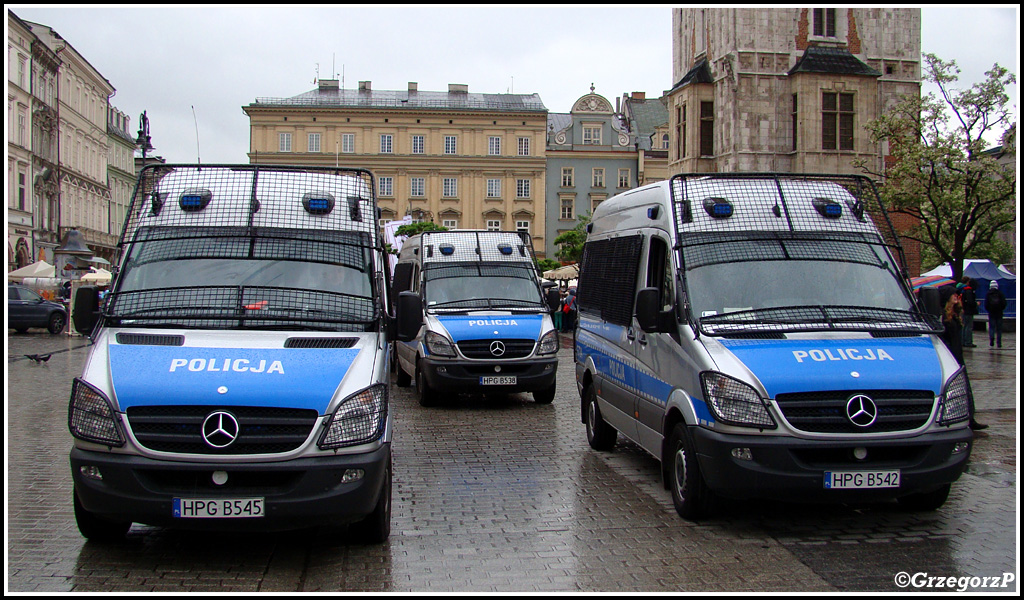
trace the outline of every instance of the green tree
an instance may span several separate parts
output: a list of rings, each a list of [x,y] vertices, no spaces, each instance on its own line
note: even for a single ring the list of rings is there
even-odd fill
[[[1015,83],[1015,76],[996,64],[986,74],[986,79],[966,89],[957,89],[960,70],[954,61],[947,62],[932,54],[924,54],[925,80],[938,87],[939,93],[906,98],[866,126],[875,142],[888,141],[890,158],[883,172],[876,172],[862,160],[857,163],[862,170],[883,180],[880,191],[891,212],[911,215],[917,224],[902,235],[922,243],[923,258],[951,264],[954,278],[962,277],[964,257],[998,257],[1005,252],[995,234],[1013,225],[1016,215],[1015,196],[1016,166],[1001,164],[985,150],[985,137],[1009,140],[1015,156],[1015,116],[1007,106],[1006,86]]]
[[[449,228],[439,225],[438,225],[431,221],[420,221],[398,227],[395,232],[395,236],[412,236],[427,231],[447,231]]]
[[[537,267],[541,273],[561,267],[561,263],[555,260],[547,258],[535,260]]]
[[[559,247],[555,254],[558,259],[568,263],[577,263],[582,260],[583,250],[583,246],[587,238],[586,226],[591,221],[591,215],[587,214],[579,215],[577,225],[571,230],[564,232],[556,237],[554,243]]]

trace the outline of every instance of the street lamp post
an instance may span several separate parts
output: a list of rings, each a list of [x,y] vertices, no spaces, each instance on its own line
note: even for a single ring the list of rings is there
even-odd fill
[[[142,167],[146,167],[146,157],[147,151],[151,151],[155,149],[151,144],[151,137],[149,131],[149,120],[145,111],[140,116],[140,128],[138,132],[138,136],[135,142],[137,146],[141,149],[142,155]]]

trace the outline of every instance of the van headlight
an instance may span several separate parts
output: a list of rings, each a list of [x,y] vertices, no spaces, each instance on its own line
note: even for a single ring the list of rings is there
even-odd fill
[[[755,389],[743,382],[718,372],[708,371],[700,374],[706,402],[716,420],[732,425],[773,429],[777,426],[770,414],[765,403]]]
[[[453,345],[451,341],[443,335],[432,331],[427,331],[424,337],[424,341],[430,353],[434,355],[446,357],[455,357],[456,353]]]
[[[386,384],[376,384],[350,396],[342,402],[331,417],[317,445],[322,449],[331,449],[361,444],[378,439],[383,433],[387,417],[388,401],[388,388]]]
[[[552,329],[541,337],[538,345],[537,354],[542,355],[557,353],[559,346],[559,340],[557,330]]]
[[[109,446],[122,447],[125,443],[125,438],[121,433],[116,414],[106,396],[97,389],[79,378],[74,378],[68,413],[68,425],[70,433],[76,438],[86,441],[104,444]]]
[[[937,424],[942,425],[949,425],[969,419],[969,386],[965,369],[961,369],[949,381],[943,390],[940,409],[937,415]]]

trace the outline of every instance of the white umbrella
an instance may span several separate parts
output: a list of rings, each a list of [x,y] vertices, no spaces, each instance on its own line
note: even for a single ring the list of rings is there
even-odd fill
[[[578,264],[570,264],[543,273],[543,277],[550,280],[565,281],[577,279],[579,274],[579,268]]]
[[[103,268],[99,268],[82,276],[81,281],[103,285],[111,283],[112,273]]]
[[[53,278],[55,275],[55,267],[47,262],[41,260],[16,270],[8,273],[8,281],[14,281],[19,282],[26,278]]]

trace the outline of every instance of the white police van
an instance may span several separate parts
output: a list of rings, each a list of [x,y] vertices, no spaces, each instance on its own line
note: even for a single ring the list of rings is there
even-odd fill
[[[397,300],[396,384],[404,388],[415,379],[421,405],[436,405],[442,392],[532,392],[535,402],[546,404],[554,400],[559,341],[549,313],[558,305],[558,290],[542,290],[529,234],[515,232],[460,230],[425,232],[411,237],[403,243],[391,288]]]
[[[67,418],[74,443],[70,458],[74,483],[74,509],[80,531],[88,538],[122,537],[132,522],[197,529],[266,531],[350,523],[349,532],[366,541],[382,542],[390,533],[392,463],[389,400],[386,277],[371,174],[364,170],[260,166],[156,165],[141,171],[120,241],[120,258],[110,293],[99,307],[95,288],[82,288],[76,298],[75,323],[79,331],[92,333],[93,343],[82,376],[74,380]]]
[[[912,508],[931,509],[941,506],[968,461],[973,436],[967,426],[969,385],[966,374],[940,340],[941,320],[919,307],[908,287],[902,250],[872,183],[863,177],[759,174],[682,175],[615,196],[595,209],[581,265],[575,352],[576,373],[588,443],[597,450],[611,450],[620,432],[660,460],[677,512],[686,519],[709,514],[716,496],[846,502],[895,499]]]

